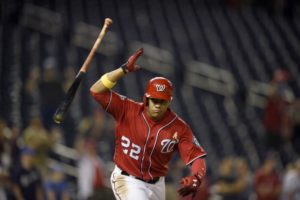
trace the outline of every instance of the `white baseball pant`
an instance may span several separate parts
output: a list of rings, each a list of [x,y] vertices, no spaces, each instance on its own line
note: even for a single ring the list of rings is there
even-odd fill
[[[165,179],[164,177],[160,177],[158,181],[154,184],[147,183],[134,177],[135,176],[121,174],[122,170],[119,167],[115,166],[115,168],[112,173],[111,176],[111,181],[112,189],[117,200],[165,200]]]

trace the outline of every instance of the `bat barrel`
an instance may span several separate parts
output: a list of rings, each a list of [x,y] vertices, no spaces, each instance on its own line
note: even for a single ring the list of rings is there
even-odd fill
[[[76,94],[76,92],[81,82],[85,75],[85,72],[80,71],[76,77],[74,81],[71,86],[67,92],[67,93],[64,100],[62,102],[57,109],[53,117],[54,122],[58,124],[59,124],[64,120],[68,110]]]

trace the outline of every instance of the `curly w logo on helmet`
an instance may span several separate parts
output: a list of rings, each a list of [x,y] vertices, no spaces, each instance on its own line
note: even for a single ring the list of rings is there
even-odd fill
[[[167,79],[163,77],[155,77],[150,80],[147,85],[146,90],[144,97],[144,103],[146,106],[146,98],[153,98],[167,100],[169,101],[172,100],[173,94],[173,87],[171,82]]]
[[[163,84],[164,85],[159,84],[155,84],[156,90],[159,92],[163,92],[165,90],[166,86]]]

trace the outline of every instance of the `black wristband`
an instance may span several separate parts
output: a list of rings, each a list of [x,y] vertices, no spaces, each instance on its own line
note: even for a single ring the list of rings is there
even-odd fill
[[[125,75],[126,74],[129,72],[127,68],[127,63],[124,63],[121,67]]]

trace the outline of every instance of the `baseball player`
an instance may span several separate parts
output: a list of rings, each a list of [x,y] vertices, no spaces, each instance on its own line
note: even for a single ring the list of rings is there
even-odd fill
[[[94,83],[90,89],[91,94],[96,101],[101,104],[105,111],[112,115],[116,121],[115,142],[115,151],[114,156],[115,168],[112,173],[111,178],[112,189],[117,200],[131,200],[135,199],[144,200],[165,200],[165,176],[168,170],[168,164],[173,154],[178,151],[185,164],[191,166],[192,175],[183,178],[180,182],[181,186],[177,191],[182,197],[190,194],[194,196],[206,172],[206,167],[204,157],[206,153],[199,145],[192,133],[189,126],[169,108],[173,95],[173,88],[172,84],[168,79],[161,77],[156,77],[150,80],[147,86],[145,94],[143,98],[143,102],[136,102],[111,90],[120,78],[131,72],[138,70],[139,66],[135,64],[136,60],[142,55],[144,49],[140,49],[128,59],[128,61],[119,68],[103,75],[98,81]]]

